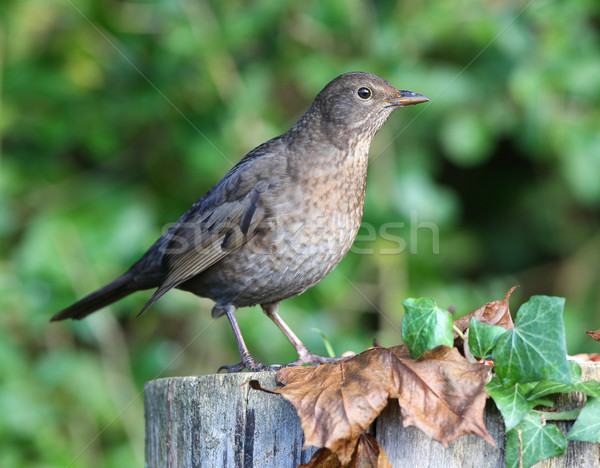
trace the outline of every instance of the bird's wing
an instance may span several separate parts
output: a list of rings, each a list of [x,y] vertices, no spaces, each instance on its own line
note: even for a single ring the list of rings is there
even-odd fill
[[[162,283],[140,313],[144,313],[153,303],[168,291],[200,273],[216,263],[233,250],[249,241],[253,236],[258,226],[270,214],[264,200],[275,187],[273,179],[281,181],[286,171],[286,163],[280,156],[262,153],[258,156],[253,152],[248,155],[186,213],[168,233],[170,238],[162,257],[166,275]]]

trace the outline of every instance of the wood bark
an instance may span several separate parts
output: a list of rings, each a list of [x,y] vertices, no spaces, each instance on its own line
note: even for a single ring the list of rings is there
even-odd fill
[[[275,373],[240,373],[159,379],[148,383],[145,388],[146,444],[146,467],[151,468],[178,467],[257,467],[294,468],[310,459],[316,448],[302,449],[304,439],[298,418],[293,407],[280,396],[253,390],[245,383],[252,379],[258,380],[264,388],[275,388]],[[393,467],[425,468],[504,467],[504,427],[501,416],[490,400],[486,408],[485,424],[499,447],[495,448],[474,435],[464,436],[445,447],[413,427],[403,428],[397,401],[392,400],[372,426],[377,439],[385,451]],[[600,444],[568,442],[567,454],[540,462],[536,467],[600,467]],[[557,397],[558,410],[570,410],[581,405],[583,395],[575,393]],[[600,380],[600,364],[583,364],[582,369],[585,380]],[[559,422],[558,426],[566,432],[573,422]]]

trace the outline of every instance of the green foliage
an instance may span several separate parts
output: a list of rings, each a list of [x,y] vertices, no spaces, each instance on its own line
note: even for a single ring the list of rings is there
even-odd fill
[[[567,439],[573,441],[582,441],[596,443],[600,443],[600,399],[597,397],[588,397],[585,407],[582,409],[580,414],[575,423],[567,435]]]
[[[566,450],[567,441],[564,435],[557,426],[550,424],[543,425],[540,414],[532,413],[524,417],[517,427],[507,432],[506,451],[506,462],[507,468],[517,468],[521,466],[527,468],[542,460],[564,454]],[[520,454],[522,454],[522,466],[520,463]]]
[[[541,460],[565,453],[567,440],[583,440],[600,442],[596,422],[600,417],[600,406],[595,398],[600,390],[599,382],[581,382],[581,368],[574,362],[566,362],[565,334],[562,319],[564,299],[544,296],[534,296],[518,310],[514,328],[501,335],[491,350],[494,361],[494,370],[496,374],[486,386],[486,391],[495,402],[504,419],[507,432],[506,459],[507,467],[519,466],[521,456],[524,467],[528,467]],[[559,412],[545,413],[546,419],[577,419],[567,438],[554,424],[547,424],[533,408],[541,406],[553,406],[552,394],[579,391],[590,396],[581,412],[563,413]],[[469,331],[469,335],[479,327],[473,319]],[[591,424],[591,431],[583,435],[585,424]]]
[[[481,359],[491,356],[491,352],[497,343],[501,336],[508,332],[505,328],[497,326],[485,324],[473,318],[471,318],[469,329],[468,343],[470,351],[473,355]]]
[[[323,331],[317,328],[313,328],[312,330],[320,334],[323,340],[323,343],[327,352],[327,356],[331,357],[335,357],[337,356],[331,343],[327,336],[323,333]]]
[[[509,431],[522,421],[524,417],[528,414],[533,407],[541,405],[548,406],[553,406],[553,401],[548,405],[546,401],[528,398],[532,388],[536,386],[536,383],[518,383],[508,386],[503,386],[499,378],[495,375],[486,386],[486,390],[488,394],[494,401],[501,413],[504,419],[506,431]]]
[[[454,338],[452,329],[453,325],[453,317],[448,311],[438,308],[434,299],[428,298],[422,298],[418,299],[408,298],[403,303],[406,311],[402,323],[402,339],[407,346],[413,358],[417,359],[427,351],[440,345],[453,346]]]
[[[544,380],[552,380],[568,384],[572,383],[571,373],[566,358],[566,346],[564,326],[562,318],[564,303],[564,298],[541,296],[534,296],[527,303],[523,304],[517,313],[514,330],[510,330],[500,337],[493,351],[493,356],[496,363],[495,371],[504,384],[515,383],[521,383]]]
[[[580,366],[575,361],[569,361],[569,365],[573,384],[569,385],[555,381],[543,380],[538,383],[531,391],[528,396],[531,400],[558,393],[564,393],[572,391],[577,391],[596,397],[600,397],[600,383],[595,381],[581,382],[582,374]]]
[[[210,303],[180,292],[169,293],[138,321],[132,318],[150,296],[139,293],[78,324],[47,324],[49,316],[124,271],[187,207],[213,185],[248,149],[288,129],[325,83],[340,73],[357,69],[377,73],[399,87],[427,94],[433,101],[424,107],[397,111],[373,142],[365,209],[362,247],[372,253],[352,252],[325,281],[281,307],[284,317],[311,349],[324,354],[325,344],[313,327],[324,331],[337,351],[362,351],[376,335],[384,346],[398,344],[404,297],[435,296],[444,307],[455,301],[465,313],[518,282],[523,298],[541,291],[570,298],[565,315],[569,350],[589,353],[598,349],[580,330],[596,328],[600,298],[600,159],[599,155],[600,89],[598,10],[596,1],[515,3],[378,1],[241,1],[47,2],[36,0],[0,1],[0,374],[0,467],[141,466],[143,441],[141,390],[145,381],[161,376],[212,372],[239,359],[227,322],[210,320]],[[264,362],[290,362],[294,351],[257,309],[239,311],[240,324],[251,350]]]
[[[486,385],[486,392],[494,401],[503,417],[507,433],[506,452],[506,463],[508,467],[529,467],[541,460],[564,454],[566,450],[567,440],[581,440],[600,443],[600,406],[599,402],[600,382],[582,382],[582,370],[575,362],[566,360],[565,336],[562,314],[564,299],[545,296],[534,296],[518,310],[514,330],[484,324],[472,317],[468,331],[469,353],[481,358],[492,356],[494,363],[494,375]],[[440,345],[450,332],[450,347],[454,340],[452,333],[452,320],[449,313],[438,308],[432,298],[412,299],[404,301],[406,312],[403,322],[403,338],[412,356],[416,358],[426,351]],[[578,391],[588,396],[587,401],[583,408],[567,412],[540,412],[539,407],[554,407],[554,394]],[[546,420],[577,420],[566,437],[555,424],[548,424]]]

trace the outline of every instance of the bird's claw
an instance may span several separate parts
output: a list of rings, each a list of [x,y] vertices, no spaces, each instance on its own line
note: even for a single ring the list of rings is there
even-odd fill
[[[348,359],[348,357],[328,357],[315,354],[305,349],[301,349],[297,360],[285,365],[274,364],[270,365],[265,365],[255,360],[249,355],[242,355],[243,361],[233,366],[221,366],[218,370],[218,372],[225,371],[228,373],[235,373],[246,369],[250,372],[258,372],[277,371],[285,367],[304,366],[302,365],[309,364],[318,367],[318,365],[336,363]]]
[[[322,364],[327,364],[336,363],[347,359],[347,357],[329,357],[318,355],[307,351],[300,354],[297,360],[285,366],[285,367],[292,366],[301,366],[306,364],[310,364],[316,367]]]
[[[277,364],[270,365],[268,366],[255,361],[252,363],[245,364],[242,362],[232,366],[223,365],[218,369],[217,374],[224,370],[228,373],[236,373],[246,369],[250,372],[260,372],[277,371],[286,366],[284,366]]]
[[[222,365],[217,371],[217,373],[221,373],[221,371],[225,371],[228,373],[234,373],[239,372],[246,368],[246,366],[242,363],[240,363],[232,366]]]

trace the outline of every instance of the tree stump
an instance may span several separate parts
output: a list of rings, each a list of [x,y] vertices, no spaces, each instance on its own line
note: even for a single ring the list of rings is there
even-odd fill
[[[304,439],[299,420],[292,405],[279,396],[253,390],[245,383],[252,379],[258,380],[264,388],[275,388],[275,373],[239,373],[159,379],[148,383],[145,388],[146,450],[146,467],[151,468],[178,467],[255,467],[294,468],[310,459],[316,448],[312,447],[302,451]],[[392,400],[373,425],[375,435],[394,468],[410,467],[477,468],[504,467],[505,433],[501,416],[491,401],[486,406],[485,423],[499,448],[495,448],[474,435],[464,436],[445,447],[413,427],[403,428],[397,401]],[[536,467],[589,467],[600,466],[600,444],[569,442],[566,454],[539,463]],[[568,410],[581,405],[583,396],[576,392],[557,397],[557,409]],[[600,364],[582,364],[583,380],[600,380]],[[566,432],[573,422],[559,422],[558,426]]]

